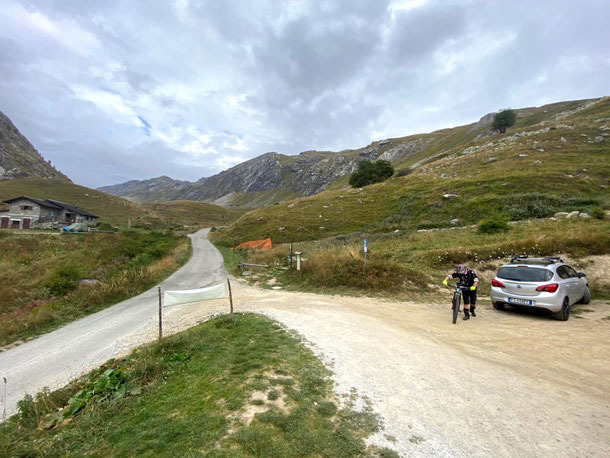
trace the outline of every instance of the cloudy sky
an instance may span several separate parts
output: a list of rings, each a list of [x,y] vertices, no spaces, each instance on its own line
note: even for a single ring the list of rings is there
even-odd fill
[[[47,160],[79,184],[94,187],[165,175],[192,182],[269,151],[292,154],[311,149],[338,150],[364,146],[372,141],[474,122],[486,113],[507,107],[517,108],[561,101],[610,95],[610,0],[462,0],[342,0],[338,1],[276,0],[102,0],[2,0],[0,11],[0,110],[7,114]]]

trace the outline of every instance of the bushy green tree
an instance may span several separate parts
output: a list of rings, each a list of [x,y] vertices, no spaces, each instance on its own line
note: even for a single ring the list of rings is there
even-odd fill
[[[492,125],[493,129],[498,131],[504,134],[507,128],[513,126],[516,122],[516,114],[513,109],[508,108],[501,111],[495,114]]]
[[[358,163],[358,168],[350,177],[349,184],[354,187],[361,187],[386,180],[394,174],[394,169],[391,163],[385,160],[380,160],[373,163],[373,162],[366,160]]]

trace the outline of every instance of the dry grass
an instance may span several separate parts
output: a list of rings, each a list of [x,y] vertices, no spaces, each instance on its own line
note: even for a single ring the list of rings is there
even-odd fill
[[[188,238],[161,234],[142,234],[133,233],[102,234],[83,236],[67,236],[26,233],[13,233],[0,239],[0,287],[3,292],[3,299],[0,305],[0,346],[51,330],[60,325],[101,309],[144,291],[173,272],[187,260],[190,254],[190,242]],[[98,280],[95,285],[79,287],[77,281],[84,278]]]

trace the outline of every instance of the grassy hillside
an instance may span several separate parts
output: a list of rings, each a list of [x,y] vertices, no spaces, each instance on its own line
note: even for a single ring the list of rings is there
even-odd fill
[[[235,211],[226,209],[220,206],[199,202],[183,200],[168,202],[143,205],[144,208],[150,209],[153,214],[158,216],[166,221],[173,221],[191,227],[207,227],[215,225],[226,225],[236,220],[243,212],[239,213]]]
[[[49,198],[65,202],[80,207],[101,217],[99,222],[122,227],[144,227],[153,229],[168,228],[180,228],[184,225],[196,227],[204,227],[210,225],[223,225],[237,218],[240,214],[214,205],[188,201],[182,201],[151,205],[139,205],[124,199],[62,180],[58,180],[30,177],[24,179],[0,181],[0,201],[23,195],[41,199]]]
[[[168,233],[136,231],[77,235],[4,230],[0,232],[0,289],[2,293],[0,304],[0,347],[10,343],[49,331],[61,325],[102,309],[146,290],[173,272],[187,260],[191,252],[189,238]],[[81,279],[95,280],[93,284],[78,286]]]
[[[502,135],[498,134],[477,138],[486,129],[466,126],[432,134],[429,147],[396,167],[402,171],[386,182],[357,189],[346,187],[327,191],[312,197],[285,202],[247,213],[226,229],[212,235],[217,243],[232,246],[246,240],[270,237],[275,242],[311,240],[357,231],[380,232],[446,227],[479,223],[481,219],[490,217],[517,220],[552,216],[555,212],[575,210],[593,212],[610,207],[610,138],[604,126],[610,125],[610,98],[591,103],[570,102],[533,109],[521,110],[517,125]],[[411,171],[408,167],[414,163],[419,164]]]
[[[304,254],[301,272],[288,270],[288,244],[278,244],[271,251],[259,252],[232,251],[221,247],[227,268],[235,275],[241,275],[242,270],[237,268],[238,261],[270,265],[270,269],[261,269],[246,278],[262,287],[279,286],[283,288],[341,294],[391,296],[408,300],[437,301],[448,300],[451,291],[442,288],[441,281],[458,263],[464,263],[477,272],[481,281],[481,295],[489,294],[490,282],[498,267],[509,259],[511,255],[525,253],[532,255],[560,255],[577,268],[586,273],[594,298],[610,298],[610,283],[606,267],[610,250],[610,220],[576,218],[561,221],[543,220],[524,221],[512,224],[505,230],[492,233],[483,233],[472,227],[432,230],[423,232],[407,231],[384,233],[343,235],[316,240],[295,243],[293,249]],[[367,266],[365,270],[362,246],[364,236],[368,239]]]
[[[217,317],[192,329],[135,351],[127,358],[109,361],[105,366],[63,389],[52,393],[47,392],[21,402],[19,413],[0,426],[0,456],[123,456],[296,457],[346,456],[397,457],[395,452],[366,445],[363,439],[379,429],[378,419],[367,411],[357,413],[348,407],[340,408],[332,392],[332,380],[323,365],[296,337],[263,316],[238,314],[233,322],[228,316]]]
[[[3,201],[15,197],[23,195],[41,199],[52,198],[72,205],[76,205],[101,217],[99,221],[115,225],[126,226],[129,218],[138,219],[145,219],[150,217],[149,213],[142,207],[123,199],[65,181],[30,177],[24,179],[0,181],[0,200]]]

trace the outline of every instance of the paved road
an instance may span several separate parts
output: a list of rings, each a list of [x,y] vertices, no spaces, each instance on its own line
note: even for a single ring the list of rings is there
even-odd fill
[[[158,329],[158,291],[156,286],[142,294],[82,319],[28,342],[0,353],[0,377],[6,377],[8,381],[7,385],[6,408],[8,416],[16,411],[16,404],[26,393],[35,394],[45,387],[56,389],[134,346],[133,336],[142,334],[147,328]],[[193,289],[221,281],[227,277],[220,254],[207,239],[208,228],[190,236],[192,240],[193,252],[191,259],[180,269],[160,284],[162,290]],[[0,401],[4,396],[3,391],[0,395]]]

